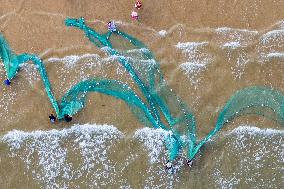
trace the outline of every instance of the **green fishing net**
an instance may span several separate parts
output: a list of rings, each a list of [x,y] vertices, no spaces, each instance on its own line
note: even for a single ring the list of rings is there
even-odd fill
[[[146,126],[165,129],[169,133],[165,138],[165,143],[168,150],[169,160],[172,161],[178,156],[182,149],[186,150],[187,155],[190,160],[198,153],[199,149],[227,123],[238,116],[252,114],[264,116],[277,121],[282,124],[284,120],[284,96],[279,92],[270,88],[260,87],[254,87],[246,88],[235,93],[229,100],[220,112],[214,129],[203,139],[197,142],[195,117],[189,107],[168,87],[167,83],[164,79],[159,64],[154,55],[142,42],[128,34],[118,30],[114,32],[110,31],[104,34],[100,34],[93,29],[87,26],[83,18],[77,19],[67,18],[65,21],[66,26],[75,27],[83,31],[86,37],[96,46],[115,58],[118,64],[124,67],[130,78],[136,85],[139,92],[134,90],[127,84],[117,80],[112,80],[105,78],[97,78],[81,81],[70,89],[62,98],[60,102],[56,100],[52,92],[51,87],[43,62],[36,55],[26,54],[16,55],[10,48],[3,35],[0,34],[0,55],[7,75],[7,79],[11,80],[16,74],[22,63],[30,61],[37,65],[37,68],[41,76],[46,91],[50,101],[57,115],[58,119],[62,119],[66,115],[72,116],[81,110],[85,105],[88,93],[93,92],[97,92],[112,96],[125,101],[136,117]],[[124,44],[117,47],[115,47],[119,44]],[[115,40],[115,43],[110,42]]]

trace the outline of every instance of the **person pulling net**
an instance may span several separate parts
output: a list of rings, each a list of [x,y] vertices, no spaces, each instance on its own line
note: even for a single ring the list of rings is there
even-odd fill
[[[107,25],[108,31],[109,31],[106,36],[107,36],[106,39],[109,39],[112,33],[117,32],[117,27],[114,21],[109,21]]]
[[[140,9],[142,8],[142,2],[139,0],[137,0],[135,3],[134,7],[139,10]]]

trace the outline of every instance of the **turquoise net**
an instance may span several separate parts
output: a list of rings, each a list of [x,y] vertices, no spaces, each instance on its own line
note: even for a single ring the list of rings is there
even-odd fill
[[[79,28],[92,43],[114,57],[120,65],[124,67],[130,77],[136,84],[141,95],[141,97],[129,86],[121,81],[102,78],[95,78],[82,81],[74,86],[62,97],[61,102],[57,102],[52,92],[50,83],[43,63],[41,59],[35,55],[27,54],[16,55],[10,48],[3,35],[0,34],[0,55],[9,81],[14,78],[22,63],[30,61],[36,64],[49,99],[57,115],[58,119],[62,119],[66,114],[72,116],[81,110],[85,105],[87,96],[89,92],[97,92],[112,96],[125,101],[136,116],[145,126],[150,126],[167,130],[169,133],[165,138],[165,143],[168,150],[169,160],[174,160],[179,154],[182,148],[186,151],[189,159],[193,159],[201,147],[217,133],[222,127],[233,119],[238,116],[251,114],[264,116],[283,124],[284,118],[284,96],[279,92],[270,88],[262,87],[252,87],[243,89],[235,93],[229,100],[221,111],[214,129],[203,139],[197,143],[196,128],[196,124],[194,116],[189,107],[176,95],[171,90],[164,79],[159,64],[152,53],[142,42],[128,34],[118,30],[101,34],[86,25],[83,18],[77,19],[67,18],[65,22],[67,26]]]

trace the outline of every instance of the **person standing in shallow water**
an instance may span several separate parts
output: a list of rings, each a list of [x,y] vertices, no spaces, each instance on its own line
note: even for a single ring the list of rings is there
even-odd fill
[[[171,161],[169,159],[165,165],[165,170],[171,170],[173,167],[173,165]],[[190,169],[192,167],[193,161],[192,160],[186,159],[186,164]]]
[[[134,20],[138,20],[139,19],[138,10],[140,10],[142,7],[142,2],[139,0],[137,0],[134,6],[134,8],[137,10],[133,10],[131,14],[131,18]]]
[[[52,113],[49,117],[51,123],[55,123],[56,119],[56,118]]]
[[[7,86],[11,85],[11,81],[8,79],[7,78],[4,82],[5,85]]]
[[[132,11],[131,16],[132,19],[134,20],[138,20],[139,16],[138,17],[138,12],[134,11]]]
[[[188,167],[192,167],[193,161],[188,159],[187,158],[186,163]]]
[[[117,30],[117,28],[114,22],[115,21],[109,21],[108,24],[108,30],[111,32],[116,32]]]
[[[115,23],[113,22],[115,21],[109,21],[107,25],[109,33],[108,31],[108,33],[106,37],[108,40],[109,38],[113,32],[117,32],[117,27]]]
[[[168,160],[165,166],[165,170],[170,170],[172,167],[172,163]]]
[[[135,4],[135,8],[139,10],[140,9],[142,8],[142,2],[139,0],[137,0]]]
[[[71,122],[72,121],[72,117],[66,114],[64,116],[64,120],[67,122]]]

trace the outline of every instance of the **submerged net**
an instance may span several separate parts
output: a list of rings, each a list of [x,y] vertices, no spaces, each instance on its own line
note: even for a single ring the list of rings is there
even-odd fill
[[[174,160],[179,154],[182,148],[186,150],[189,159],[193,159],[201,147],[227,123],[231,120],[238,116],[249,114],[261,115],[277,121],[282,124],[284,120],[284,96],[279,92],[269,88],[261,87],[252,87],[241,90],[235,93],[226,104],[220,113],[214,129],[203,139],[197,144],[196,125],[194,115],[187,105],[176,95],[171,90],[164,79],[159,64],[155,59],[152,53],[142,42],[128,34],[118,30],[104,34],[100,34],[86,25],[83,18],[77,19],[66,18],[65,24],[68,26],[76,27],[84,31],[86,37],[95,45],[105,51],[110,55],[116,58],[117,62],[123,66],[131,78],[137,86],[141,96],[126,84],[116,80],[111,80],[104,78],[95,78],[82,81],[75,85],[64,95],[59,105],[52,93],[51,87],[43,64],[40,58],[34,55],[26,54],[16,55],[10,48],[3,35],[0,35],[0,54],[8,79],[12,79],[16,74],[21,64],[28,61],[32,61],[36,65],[40,73],[47,93],[50,101],[57,115],[58,119],[62,119],[66,114],[72,116],[81,110],[85,105],[87,96],[89,92],[97,92],[112,96],[125,101],[136,116],[144,125],[156,128],[161,128],[170,131],[165,138],[165,143],[169,153],[169,160]]]
[[[59,107],[57,102],[52,92],[51,87],[45,67],[41,59],[35,55],[23,53],[24,54],[17,55],[12,51],[9,45],[2,34],[0,34],[0,58],[1,58],[4,65],[5,71],[6,71],[7,79],[12,80],[10,79],[14,78],[21,65],[26,62],[31,61],[35,64],[41,76],[46,92],[53,107],[59,119],[62,119],[63,117],[60,113]]]

